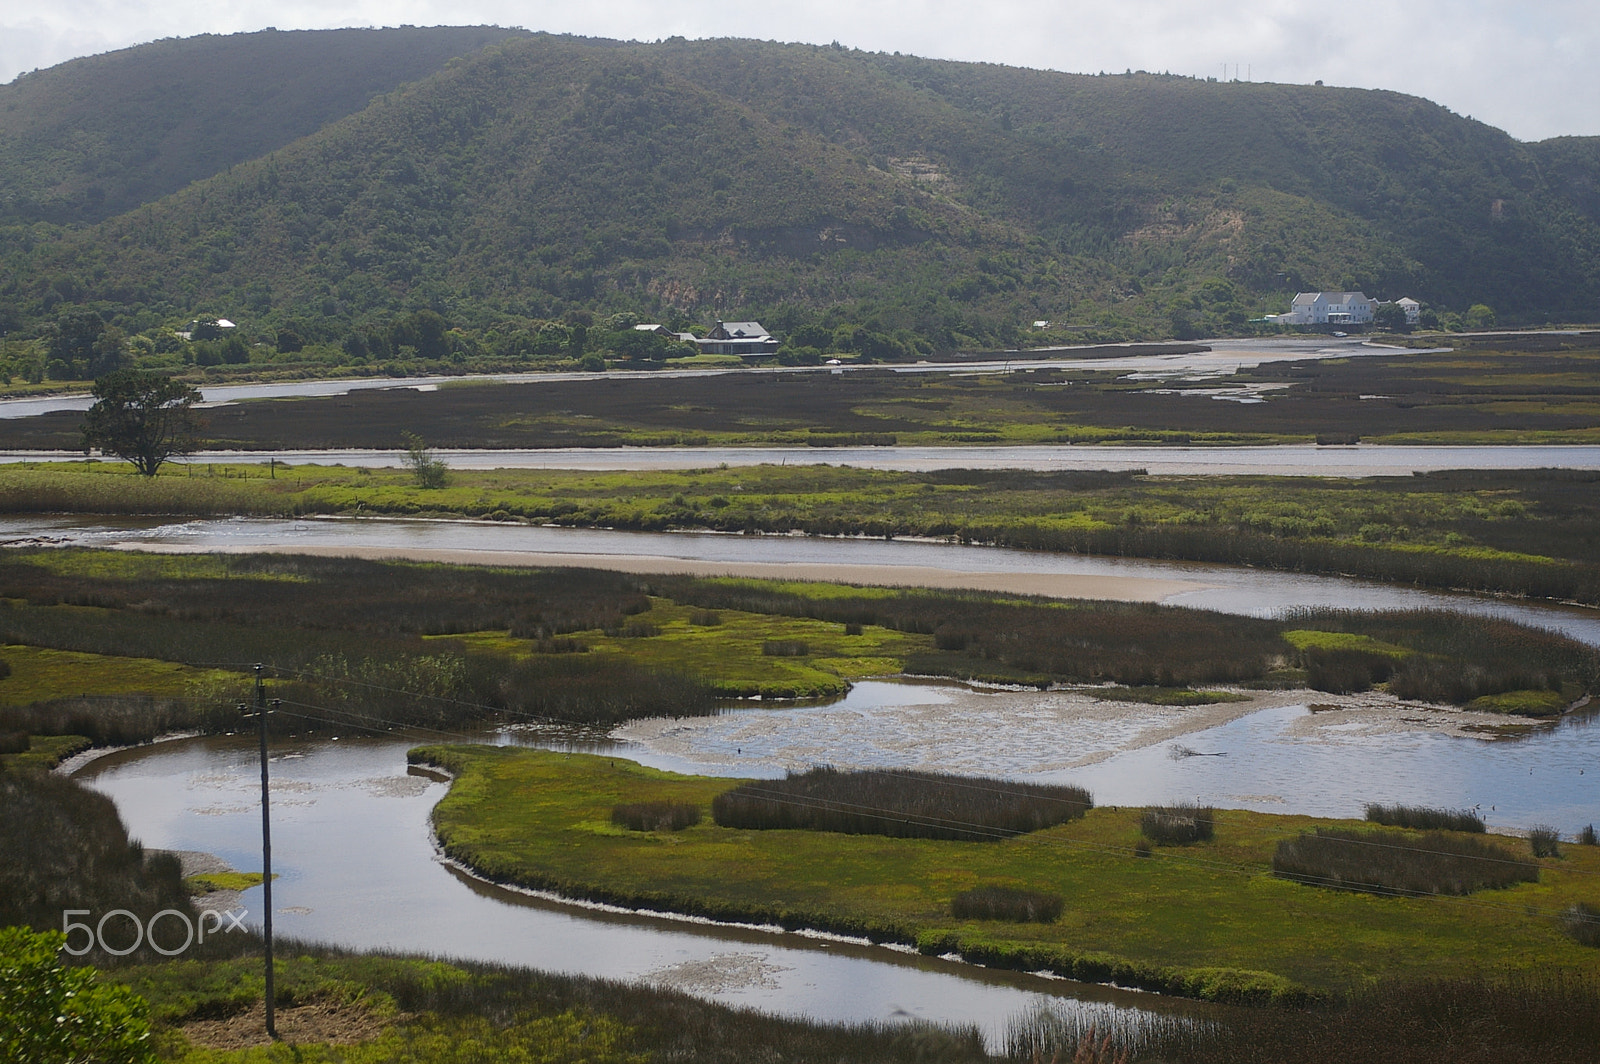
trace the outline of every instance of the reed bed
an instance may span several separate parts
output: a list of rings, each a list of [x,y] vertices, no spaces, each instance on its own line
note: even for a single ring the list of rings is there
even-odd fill
[[[1170,1022],[1137,1042],[1137,1060],[1178,1064],[1344,1064],[1403,1061],[1407,1064],[1501,1064],[1506,1061],[1537,1061],[1552,1064],[1588,1064],[1600,1042],[1600,988],[1592,976],[1546,970],[1529,975],[1488,973],[1452,979],[1380,982],[1370,988],[1317,1007],[1233,1010],[1217,1020],[1190,1028]]]
[[[1002,1059],[1023,1064],[1079,1064],[1109,1064],[1113,1061],[1184,1060],[1184,1050],[1207,1045],[1216,1039],[1223,1028],[1216,1021],[1168,1014],[1121,1009],[1042,1005],[1009,1020],[1002,1045]]]
[[[1434,895],[1465,895],[1479,890],[1509,887],[1518,883],[1539,881],[1539,866],[1484,838],[1432,832],[1420,836],[1401,831],[1322,828],[1279,843],[1272,862],[1275,875],[1310,885],[1352,891],[1413,896]]]
[[[1060,895],[1000,886],[982,886],[956,895],[951,902],[952,917],[959,919],[993,920],[1023,923],[1028,922],[1051,923],[1058,919],[1065,903]]]
[[[1383,655],[1360,653],[1339,658],[1341,668],[1351,677],[1358,668],[1366,668],[1366,678],[1375,683],[1386,677],[1389,691],[1402,698],[1461,705],[1480,697],[1516,691],[1592,691],[1600,689],[1600,651],[1554,632],[1499,619],[1440,610],[1356,611],[1319,608],[1295,611],[1284,618],[1293,627],[1357,634],[1413,651],[1400,661]]]
[[[1082,817],[1094,805],[1090,793],[1079,787],[1017,783],[995,779],[895,770],[838,771],[830,767],[820,767],[785,779],[747,782],[717,796],[712,803],[713,820],[721,826],[760,830],[795,829],[914,838],[995,840],[1035,831]]]
[[[665,801],[624,803],[614,806],[610,819],[614,825],[634,831],[648,832],[661,831],[680,831],[700,823],[702,816],[701,808],[696,804]]]
[[[1447,830],[1482,834],[1485,830],[1485,823],[1479,815],[1470,810],[1456,810],[1395,804],[1368,803],[1365,807],[1365,820],[1385,826],[1427,831]]]
[[[1213,839],[1215,826],[1215,808],[1191,803],[1147,808],[1141,816],[1141,834],[1156,845],[1185,845]]]

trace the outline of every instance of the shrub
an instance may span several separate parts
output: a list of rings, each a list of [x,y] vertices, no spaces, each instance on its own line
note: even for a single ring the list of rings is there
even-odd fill
[[[1554,828],[1548,825],[1535,825],[1529,829],[1528,836],[1532,852],[1535,857],[1548,858],[1557,858],[1561,856],[1559,845],[1559,832]]]
[[[804,657],[810,653],[808,644],[798,640],[768,640],[763,642],[762,649],[763,655],[777,657]]]
[[[952,899],[951,908],[953,918],[962,919],[1001,920],[1015,922],[1052,923],[1059,917],[1063,907],[1063,899],[1058,895],[998,886],[983,886],[957,895]]]
[[[1577,836],[1577,842],[1581,845],[1593,846],[1597,844],[1597,837],[1594,825],[1591,823],[1580,830]]]
[[[851,622],[844,625],[844,634],[847,636],[859,636],[863,634],[863,626],[858,623]]]
[[[1571,906],[1563,912],[1560,920],[1563,931],[1575,941],[1583,945],[1600,948],[1600,910],[1583,903],[1578,903]]]
[[[1273,859],[1274,874],[1293,881],[1336,889],[1400,895],[1467,894],[1480,889],[1506,887],[1522,882],[1538,882],[1538,865],[1486,840],[1434,832],[1419,836],[1397,831],[1319,828],[1314,833],[1280,841]]]
[[[7,678],[11,675],[12,669],[8,662],[0,658],[0,680]]]
[[[1157,845],[1182,845],[1213,839],[1215,812],[1214,807],[1204,807],[1191,803],[1165,807],[1154,807],[1145,810],[1141,818],[1141,834]]]
[[[892,770],[870,770],[847,773],[824,767],[781,780],[751,781],[715,797],[712,804],[713,817],[718,825],[751,829],[801,829],[906,837],[975,840],[993,840],[1042,829],[1082,816],[1094,805],[1088,792],[1078,787],[1019,783],[987,778]]]
[[[1481,817],[1469,810],[1453,810],[1414,806],[1368,803],[1365,808],[1365,817],[1367,821],[1393,827],[1432,831],[1445,830],[1479,833],[1485,832],[1485,824]]]
[[[613,807],[611,818],[613,824],[634,831],[679,831],[699,823],[702,815],[700,807],[696,804],[664,801],[619,804]]]
[[[30,747],[30,737],[26,732],[16,731],[0,731],[0,754],[15,754],[26,753]]]
[[[720,613],[714,610],[698,610],[691,613],[689,620],[691,625],[703,627],[713,627],[720,626],[722,622]]]

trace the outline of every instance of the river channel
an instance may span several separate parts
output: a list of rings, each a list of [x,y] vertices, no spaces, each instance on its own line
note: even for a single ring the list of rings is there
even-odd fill
[[[1519,734],[1449,732],[1423,713],[1347,704],[1314,712],[1303,697],[1240,709],[1085,708],[1055,692],[979,691],[959,685],[867,682],[829,707],[746,705],[707,719],[634,723],[604,742],[550,734],[486,733],[473,738],[608,752],[670,769],[725,775],[770,775],[811,763],[945,766],[955,771],[1080,782],[1104,805],[1198,798],[1221,806],[1328,815],[1356,815],[1364,799],[1481,807],[1490,823],[1508,829],[1549,821],[1568,834],[1600,815],[1600,729],[1581,716]],[[1122,1026],[1206,1013],[1202,1006],[815,937],[602,911],[514,893],[477,882],[438,859],[427,821],[446,784],[407,770],[404,754],[414,740],[353,735],[279,742],[274,757],[275,918],[281,934],[354,946],[418,951],[673,986],[712,999],[784,1014],[839,1021],[922,1019],[975,1025],[997,1046],[1010,1019],[1045,1002]],[[1600,645],[1600,612],[1337,579],[1209,566],[1066,556],[926,542],[693,534],[645,534],[462,522],[363,520],[86,521],[62,517],[0,520],[0,540],[175,550],[303,550],[424,556],[440,551],[488,562],[594,565],[645,559],[661,570],[738,571],[747,566],[884,574],[884,583],[914,583],[922,571],[1046,580],[1100,578],[1156,589],[1145,598],[1230,612],[1268,614],[1313,605],[1379,608],[1437,606],[1512,617]],[[258,867],[259,826],[253,745],[241,738],[212,736],[122,752],[93,761],[78,777],[114,798],[131,833],[153,847],[213,852],[242,868]],[[250,891],[243,904],[258,910],[260,891]]]

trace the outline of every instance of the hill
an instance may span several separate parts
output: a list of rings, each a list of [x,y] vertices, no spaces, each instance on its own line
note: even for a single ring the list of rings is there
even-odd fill
[[[367,106],[373,97],[433,73],[451,59],[517,33],[493,27],[277,32],[171,39],[78,60],[22,76],[0,90],[0,221],[98,222],[277,149]]]
[[[815,347],[840,346],[839,329],[862,326],[885,355],[1018,339],[1018,326],[1038,318],[1067,323],[1062,338],[1238,333],[1297,289],[1340,286],[1421,298],[1447,313],[1487,302],[1505,322],[1590,319],[1600,301],[1599,140],[1571,138],[1531,146],[1424,100],[1377,91],[1218,82],[1148,74],[1088,76],[741,40],[631,44],[533,34],[443,60],[504,32],[403,30],[432,50],[409,67],[411,82],[364,100],[388,37],[263,33],[144,46],[193,49],[198,70],[229,49],[262,57],[238,78],[251,105],[217,103],[206,120],[237,128],[223,166],[200,125],[174,132],[170,148],[133,135],[115,149],[151,157],[94,208],[62,178],[61,219],[106,217],[96,225],[14,225],[0,234],[11,280],[0,284],[0,320],[36,333],[72,306],[86,306],[135,333],[209,313],[237,319],[269,343],[279,328],[331,344],[425,307],[459,328],[456,352],[537,350],[540,323],[585,312],[688,322],[752,316]],[[102,155],[88,131],[109,120],[63,102],[114,66],[153,129],[189,91],[154,74],[163,66],[136,48],[112,63],[81,60],[0,90],[1,130],[61,145],[58,155],[0,172],[7,199],[42,212],[41,174],[80,173]],[[342,48],[365,57],[328,97],[296,88],[297,107],[260,103],[293,84],[295,64],[327,66]]]

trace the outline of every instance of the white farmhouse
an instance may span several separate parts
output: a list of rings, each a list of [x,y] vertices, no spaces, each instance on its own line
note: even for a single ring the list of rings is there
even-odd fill
[[[1268,315],[1268,320],[1282,325],[1329,325],[1372,323],[1375,303],[1361,292],[1305,292],[1296,294],[1288,314]]]
[[[1421,303],[1409,297],[1403,297],[1394,302],[1404,310],[1407,324],[1414,326],[1420,323]]]

